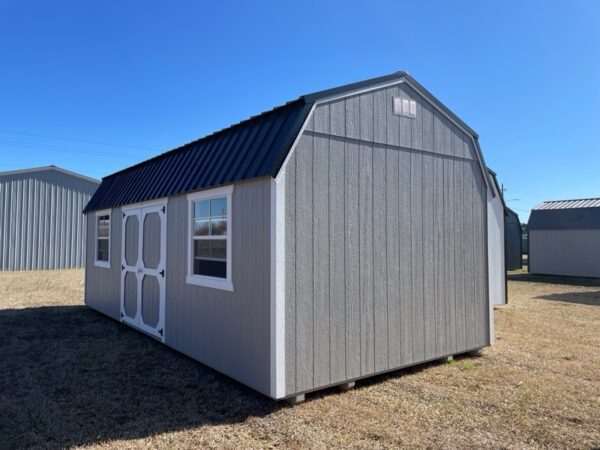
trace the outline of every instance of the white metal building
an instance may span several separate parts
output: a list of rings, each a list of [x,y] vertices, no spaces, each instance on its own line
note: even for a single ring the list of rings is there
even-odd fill
[[[85,253],[85,221],[82,213],[83,209],[99,185],[99,181],[55,166],[47,166],[0,173],[0,270],[64,269],[82,267]]]
[[[537,274],[588,277],[600,277],[600,198],[558,201],[546,201],[534,208],[531,213],[528,224],[529,234],[529,272]]]

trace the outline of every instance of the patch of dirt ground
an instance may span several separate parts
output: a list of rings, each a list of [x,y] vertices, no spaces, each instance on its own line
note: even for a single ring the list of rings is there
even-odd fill
[[[344,394],[332,389],[307,396],[307,402],[296,406],[276,403],[129,328],[86,308],[82,303],[82,270],[0,273],[0,447],[63,447],[67,446],[181,448],[202,446],[221,447],[425,447],[588,448],[600,446],[600,282],[513,275],[509,282],[509,304],[495,310],[496,345],[483,350],[481,357],[459,357],[453,364],[436,363],[358,382],[357,388]]]

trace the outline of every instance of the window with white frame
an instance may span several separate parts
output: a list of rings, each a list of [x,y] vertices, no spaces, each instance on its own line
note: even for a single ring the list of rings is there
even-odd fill
[[[190,194],[188,196],[189,208],[189,238],[188,283],[228,290],[233,290],[231,279],[231,200],[232,186]]]
[[[111,220],[110,211],[100,211],[96,213],[96,238],[95,261],[95,265],[108,268],[110,267],[110,226]]]

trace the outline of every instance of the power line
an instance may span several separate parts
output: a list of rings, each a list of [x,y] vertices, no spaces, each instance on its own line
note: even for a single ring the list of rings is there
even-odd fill
[[[61,137],[49,135],[33,133],[13,131],[11,130],[0,129],[0,133],[4,133],[37,137],[47,138],[51,139],[73,141],[82,142],[100,145],[144,150],[151,150],[156,151],[159,149],[148,147],[137,146],[125,144],[110,143],[106,142],[75,138]]]
[[[26,142],[13,141],[0,139],[0,143],[2,143],[23,148],[29,148],[31,149],[36,148],[41,150],[72,153],[93,155],[108,156],[130,159],[135,158],[139,159],[145,157],[142,155],[137,155],[122,153],[108,152],[100,150],[92,150],[70,147],[62,147]]]

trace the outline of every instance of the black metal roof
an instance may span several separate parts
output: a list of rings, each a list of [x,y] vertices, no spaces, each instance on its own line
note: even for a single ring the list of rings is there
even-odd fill
[[[105,177],[83,212],[100,210],[198,190],[262,176],[275,176],[281,167],[304,123],[315,101],[324,99],[374,85],[406,79],[418,87],[429,100],[472,134],[477,143],[477,134],[410,76],[401,70],[392,74],[302,96],[295,100],[170,151],[164,153]],[[483,158],[478,150],[483,165]]]
[[[105,177],[83,212],[99,210],[178,194],[247,179],[276,174],[283,162],[310,111],[313,102],[298,99],[175,149]]]

